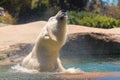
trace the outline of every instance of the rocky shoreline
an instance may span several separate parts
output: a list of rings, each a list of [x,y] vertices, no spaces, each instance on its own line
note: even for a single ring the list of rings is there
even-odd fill
[[[83,26],[73,25],[68,25],[68,37],[66,43],[63,47],[60,52],[61,56],[60,54],[61,57],[82,56],[96,56],[103,57],[104,55],[111,56],[119,56],[120,54],[120,28],[108,29],[104,29],[92,28]],[[42,29],[46,22],[44,21],[37,21],[39,22],[35,22],[21,25],[9,25],[5,27],[0,27],[0,48],[0,59],[3,59],[1,60],[0,63],[1,65],[12,64],[16,63],[21,61],[25,55],[26,55],[31,51],[34,44],[35,40],[37,37],[41,29]],[[4,63],[4,61],[1,61],[4,60],[6,60],[6,63]]]
[[[69,34],[67,42],[63,47],[61,51],[59,52],[61,52],[61,56],[66,57],[76,56],[81,57],[79,56],[88,57],[119,57],[120,55],[120,35],[116,34],[107,34],[103,33],[89,32],[84,32],[79,33]],[[118,37],[115,37],[116,36]]]

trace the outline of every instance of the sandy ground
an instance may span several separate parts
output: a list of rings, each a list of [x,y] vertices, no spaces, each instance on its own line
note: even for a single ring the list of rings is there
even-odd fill
[[[6,46],[18,43],[34,43],[35,41],[35,40],[39,34],[41,30],[44,26],[46,23],[45,21],[37,21],[39,22],[34,22],[26,24],[20,25],[9,25],[2,27],[0,27],[0,48]],[[68,25],[68,34],[74,33],[87,32],[103,33],[110,34],[115,34],[119,35],[117,37],[120,37],[120,28],[108,29],[103,29],[93,28],[81,26],[75,25]],[[117,36],[113,36],[115,37]]]
[[[0,30],[0,51],[2,51],[9,48],[11,44],[12,45],[13,45],[21,43],[33,43],[33,45],[35,41],[41,30],[44,26],[47,23],[44,21],[36,21],[38,22],[26,23],[28,24],[14,25],[7,25],[5,26],[4,24],[3,28],[1,24],[0,27],[1,25]],[[88,27],[76,25],[68,25],[68,34],[77,33],[87,33],[85,32],[94,33],[99,33],[110,34],[114,35],[112,37],[114,38],[119,37],[120,40],[120,28],[108,29],[101,29]]]
[[[41,21],[39,22],[35,22],[22,25],[10,25],[2,27],[0,27],[0,45],[5,46],[14,44],[19,43],[33,43],[38,35],[41,29],[45,24],[47,22]]]
[[[0,27],[0,51],[3,51],[9,48],[11,44],[12,45],[22,43],[34,43],[41,30],[44,26],[46,22],[44,21],[37,21],[39,22],[34,22],[26,24],[18,25],[7,25],[3,27]],[[81,26],[75,25],[68,25],[68,34],[77,33],[84,32],[82,33],[86,32],[101,33],[110,34],[114,34],[112,35],[116,34],[116,35],[112,37],[120,37],[120,28],[108,29],[103,29],[93,28]],[[104,76],[112,76],[110,75],[115,76],[120,74],[120,73],[86,73],[88,74],[84,74],[80,75],[82,74],[71,75],[73,76],[65,74],[63,75],[55,75],[56,77],[67,78],[82,78],[80,79],[84,78],[83,80],[89,80],[88,78],[94,78]],[[86,76],[87,78],[85,78]],[[91,80],[93,79],[89,79]],[[70,76],[72,77],[69,77]]]

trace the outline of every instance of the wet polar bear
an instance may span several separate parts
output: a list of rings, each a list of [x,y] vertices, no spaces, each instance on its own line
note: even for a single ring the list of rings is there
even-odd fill
[[[65,72],[68,70],[65,70],[61,63],[61,62],[58,56],[58,53],[60,49],[63,45],[65,43],[66,35],[66,28],[67,30],[66,24],[67,18],[67,14],[66,12],[61,10],[62,11],[60,11],[54,16],[50,18],[40,34],[39,35],[36,42],[34,47],[31,53],[26,57],[24,59],[21,64],[22,66],[26,68],[33,69],[37,70],[41,72],[57,72],[55,71],[61,72]]]

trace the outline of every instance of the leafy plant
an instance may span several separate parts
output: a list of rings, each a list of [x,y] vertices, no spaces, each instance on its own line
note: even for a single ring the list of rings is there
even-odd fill
[[[14,18],[7,12],[5,12],[5,16],[0,16],[0,21],[1,23],[10,24],[14,24],[15,22]]]
[[[110,17],[106,16],[98,15],[100,14],[95,14],[88,12],[78,12],[70,11],[68,12],[69,18],[68,23],[73,24],[75,24],[87,26],[101,28],[110,28],[119,27],[120,25],[120,20]]]

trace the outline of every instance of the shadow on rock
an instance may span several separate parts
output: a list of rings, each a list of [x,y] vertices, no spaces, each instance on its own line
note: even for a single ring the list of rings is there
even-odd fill
[[[66,43],[62,48],[60,52],[61,55],[59,56],[67,58],[76,57],[116,57],[120,56],[120,37],[114,38],[112,37],[115,35],[109,34],[93,33],[77,33],[73,34],[70,34],[68,37],[68,39]]]
[[[30,53],[33,47],[33,44],[21,43],[17,44],[8,46],[10,47],[0,52],[1,53],[1,57],[4,57],[5,59],[9,59],[11,63],[16,63],[21,62],[22,59],[28,54],[29,54],[29,51]]]

